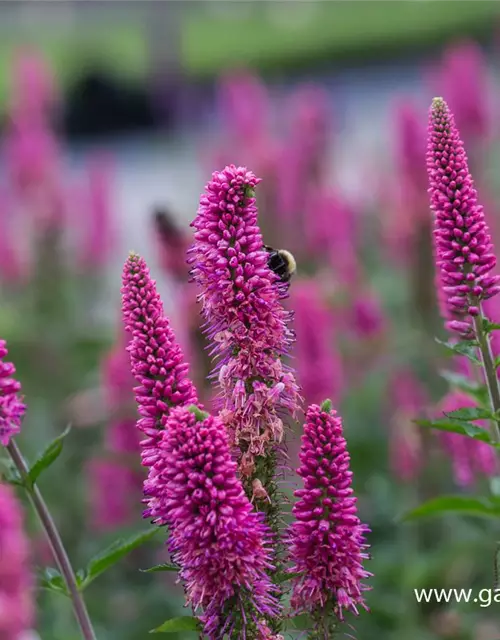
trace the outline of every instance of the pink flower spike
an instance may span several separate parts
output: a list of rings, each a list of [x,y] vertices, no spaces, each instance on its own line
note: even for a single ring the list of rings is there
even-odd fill
[[[13,378],[16,371],[14,365],[10,362],[4,361],[8,353],[5,340],[0,340],[0,444],[6,446],[10,443],[10,438],[20,432],[21,424],[22,419],[26,410],[26,406],[21,401],[19,395],[21,388],[20,382]]]
[[[21,508],[10,486],[0,483],[0,631],[0,639],[5,640],[20,640],[23,634],[31,628],[34,617],[33,590],[33,582],[28,565],[30,544],[23,529]]]
[[[362,581],[372,575],[363,568],[363,562],[369,558],[364,535],[370,530],[358,518],[355,498],[351,487],[352,473],[349,469],[350,458],[343,433],[342,421],[331,408],[331,401],[325,401],[322,406],[312,405],[307,410],[299,457],[301,462],[298,473],[304,480],[304,488],[296,491],[294,495],[298,500],[292,510],[296,520],[291,524],[290,534],[292,567],[290,572],[302,574],[293,580],[292,607],[298,612],[316,613],[320,610],[326,612],[332,609],[339,619],[343,620],[343,609],[348,609],[357,615],[359,607],[367,609],[362,593],[369,588]],[[324,625],[330,622],[325,614]]]
[[[159,455],[158,446],[167,416],[171,408],[197,402],[197,394],[194,386],[188,376],[188,365],[176,340],[168,319],[164,316],[162,303],[145,261],[136,254],[131,253],[125,264],[123,272],[122,303],[124,326],[132,337],[129,348],[132,373],[139,384],[135,389],[140,418],[137,424],[138,429],[146,435],[146,439],[141,442],[143,466],[153,467]],[[155,517],[154,498],[150,498],[144,517]],[[145,491],[154,478],[155,468],[152,468],[148,479],[145,484]]]
[[[446,312],[447,328],[465,337],[472,335],[472,318],[479,313],[481,302],[500,292],[499,277],[490,275],[496,264],[490,233],[486,224],[483,208],[477,202],[477,193],[467,165],[467,157],[452,114],[443,98],[435,98],[430,109],[427,161],[431,207],[435,213],[435,247],[437,266],[439,271],[438,282],[444,296],[444,304]]]
[[[156,464],[156,494],[162,496],[161,520],[168,524],[170,532],[169,549],[173,559],[180,567],[180,577],[184,581],[188,603],[195,609],[202,608],[201,619],[204,625],[204,631],[210,640],[218,640],[225,635],[224,630],[232,629],[231,638],[246,639],[249,626],[266,627],[259,619],[276,617],[280,609],[267,572],[273,568],[270,544],[271,533],[263,521],[263,514],[254,511],[237,476],[237,468],[230,451],[226,429],[219,419],[202,413],[194,407],[173,409],[168,418],[160,447],[161,455]]]
[[[202,303],[202,313],[206,321],[206,333],[211,343],[211,354],[218,361],[214,373],[218,378],[221,389],[221,416],[231,432],[232,443],[239,446],[245,458],[240,469],[245,476],[253,473],[255,456],[263,456],[269,446],[282,442],[284,430],[281,410],[294,414],[299,406],[300,398],[293,372],[281,361],[293,342],[293,335],[288,325],[292,316],[283,307],[281,300],[287,293],[287,287],[268,266],[269,253],[264,249],[262,236],[258,226],[254,190],[259,181],[252,172],[243,167],[231,165],[220,172],[214,173],[201,198],[197,216],[192,224],[195,229],[195,241],[189,252],[188,260],[192,267],[192,276],[200,290],[199,299]]]

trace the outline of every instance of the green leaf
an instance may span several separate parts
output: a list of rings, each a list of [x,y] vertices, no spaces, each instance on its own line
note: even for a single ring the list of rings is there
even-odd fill
[[[435,338],[436,342],[442,345],[456,354],[467,357],[469,360],[475,364],[480,365],[481,363],[477,355],[477,351],[478,345],[477,341],[473,340],[466,340],[455,343],[446,342]]]
[[[488,392],[486,386],[478,383],[467,378],[467,377],[448,370],[441,370],[440,374],[450,385],[452,387],[461,391],[474,398],[481,403],[486,403],[488,400]]]
[[[68,425],[67,428],[48,445],[40,456],[39,456],[31,467],[28,473],[29,482],[33,486],[40,475],[44,470],[51,466],[61,453],[63,448],[63,440],[71,432],[71,425]]]
[[[147,530],[136,534],[125,540],[119,539],[113,543],[107,548],[90,560],[86,570],[80,570],[85,577],[82,581],[81,586],[81,590],[85,589],[93,581],[110,567],[116,563],[133,550],[140,546],[154,537],[160,530],[159,528],[150,528]]]
[[[68,595],[67,588],[64,579],[60,573],[54,568],[49,567],[42,570],[40,578],[40,587],[51,591]]]
[[[201,410],[197,405],[193,404],[192,404],[188,406],[188,410],[195,415],[197,421],[200,422],[204,421],[205,419],[209,417],[208,413]]]
[[[278,575],[274,580],[276,584],[281,584],[290,580],[294,579],[303,575],[303,572],[288,572],[290,573],[283,572]]]
[[[311,620],[307,614],[301,614],[286,620],[286,628],[289,629],[303,630],[307,630],[311,628]]]
[[[492,332],[492,331],[499,330],[500,328],[500,324],[492,322],[487,318],[485,316],[483,319],[482,328],[484,333],[488,334]]]
[[[201,630],[199,621],[197,618],[190,616],[182,616],[184,617],[171,618],[158,627],[150,631],[149,633],[176,633],[182,631],[193,631],[198,632]]]
[[[454,420],[463,421],[487,419],[494,419],[494,416],[492,412],[486,409],[479,407],[465,407],[467,408],[462,408],[449,412],[443,412],[447,417]]]
[[[140,571],[144,573],[161,572],[178,572],[180,569],[180,567],[173,564],[164,563],[145,569],[140,569]]]
[[[467,422],[448,419],[442,419],[433,421],[425,419],[414,420],[414,423],[420,426],[433,429],[460,434],[478,440],[480,440],[489,444],[494,444],[491,440],[489,433],[484,429]]]
[[[401,521],[409,521],[449,513],[468,515],[479,517],[487,517],[500,518],[500,501],[495,501],[482,498],[478,498],[462,496],[443,496],[428,501],[419,506],[400,517]]]
[[[328,413],[331,411],[332,407],[332,401],[329,399],[325,399],[321,405],[321,411]]]
[[[75,572],[75,576],[78,588],[80,588],[84,582],[87,576],[86,570],[82,569],[80,569]]]

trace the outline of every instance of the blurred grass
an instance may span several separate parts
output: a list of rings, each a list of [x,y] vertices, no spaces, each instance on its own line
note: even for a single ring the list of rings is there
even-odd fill
[[[452,36],[484,33],[494,25],[495,18],[500,15],[500,6],[497,2],[474,0],[455,2],[431,0],[394,1],[350,0],[351,1],[254,3],[250,14],[238,22],[215,16],[198,15],[185,23],[182,44],[182,57],[187,71],[195,75],[212,75],[228,65],[248,65],[263,69],[277,67],[294,67],[315,62],[322,58],[341,59],[356,57],[366,61],[375,56],[411,46],[430,46]]]
[[[194,77],[213,76],[228,66],[249,65],[263,71],[276,68],[291,69],[325,60],[339,61],[356,58],[364,61],[413,47],[433,46],[453,36],[484,34],[491,31],[500,12],[500,3],[484,0],[442,1],[438,0],[395,1],[391,0],[308,1],[292,0],[285,2],[216,2],[219,12],[209,11],[199,3],[187,3],[180,40],[182,65],[187,74]],[[97,23],[69,31],[48,31],[44,29],[25,38],[23,34],[2,30],[0,41],[0,104],[5,104],[9,89],[9,71],[15,51],[24,43],[43,51],[64,86],[88,67],[98,64],[102,69],[134,81],[144,81],[150,68],[147,32],[140,21],[120,24]]]
[[[131,80],[144,78],[148,68],[148,56],[147,43],[143,33],[136,25],[124,26],[116,25],[110,28],[109,25],[103,24],[73,32],[55,33],[43,30],[37,34],[32,34],[25,39],[17,33],[8,33],[2,32],[0,40],[0,104],[5,105],[10,91],[10,75],[15,54],[23,44],[43,52],[49,64],[58,78],[58,83],[64,87],[87,67],[99,65],[102,70],[125,77]]]

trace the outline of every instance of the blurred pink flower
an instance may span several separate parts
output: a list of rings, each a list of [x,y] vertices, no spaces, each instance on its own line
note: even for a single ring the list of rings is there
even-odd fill
[[[333,315],[325,302],[322,289],[314,279],[294,282],[291,292],[291,305],[295,312],[294,319],[296,335],[296,367],[303,394],[308,403],[318,403],[329,397],[339,400],[343,391],[342,368],[340,354],[336,351]]]
[[[429,400],[428,395],[424,387],[411,371],[403,369],[396,372],[389,384],[389,397],[392,404],[392,417],[390,422],[389,449],[390,464],[395,477],[404,482],[410,482],[418,476],[423,464],[422,451],[422,441],[420,428],[412,422],[417,418],[427,409]]]
[[[57,144],[53,136],[44,123],[34,123],[20,118],[11,120],[10,125],[7,131],[4,144],[4,152],[7,172],[10,180],[19,194],[25,195],[37,190],[46,182],[50,182],[57,170],[58,156]]]
[[[137,507],[140,502],[142,482],[123,462],[116,461],[111,458],[95,457],[88,461],[86,468],[86,475],[88,483],[91,520],[91,525],[94,530],[101,532],[113,530],[132,522],[137,514]]]
[[[84,202],[84,211],[80,222],[81,234],[78,240],[77,250],[80,255],[80,261],[82,268],[86,270],[90,269],[95,270],[104,267],[108,262],[115,243],[115,233],[111,199],[113,184],[113,163],[111,158],[106,155],[101,154],[93,157],[89,160],[87,167],[87,175],[88,183],[86,187],[87,192]]]
[[[444,96],[456,118],[457,125],[466,142],[471,144],[480,139],[488,136],[490,132],[491,122],[489,81],[486,55],[478,44],[470,39],[456,42],[447,48],[437,73],[434,77],[434,93]]]
[[[268,126],[270,103],[266,87],[257,76],[248,71],[238,70],[227,74],[221,78],[218,89],[220,106],[222,113],[222,121],[231,136],[243,143],[251,143],[265,136]]]
[[[335,274],[335,278],[343,284],[353,285],[360,277],[360,264],[357,246],[358,222],[353,208],[343,197],[333,191],[320,187],[316,188],[311,187],[304,205],[304,214],[306,222],[304,229],[303,245],[305,241],[309,254],[318,258],[325,257]]]
[[[101,373],[105,402],[108,410],[109,420],[105,428],[104,446],[104,455],[92,459],[87,466],[87,474],[89,481],[89,498],[92,522],[95,529],[103,531],[115,529],[131,522],[136,515],[136,507],[140,501],[142,484],[144,479],[140,469],[132,467],[139,455],[140,449],[140,439],[136,424],[133,390],[134,379],[130,371],[130,362],[127,350],[126,332],[121,330],[116,344],[103,360]],[[111,499],[108,491],[103,491],[104,486],[109,487],[112,494]]]
[[[0,483],[0,639],[5,640],[19,640],[22,634],[30,629],[34,618],[33,580],[28,565],[30,545],[23,528],[21,508],[10,486]]]
[[[281,233],[291,249],[302,250],[304,237],[311,222],[311,209],[308,205],[310,194],[314,194],[323,180],[326,164],[325,156],[328,148],[331,125],[329,110],[329,98],[327,92],[320,86],[306,84],[299,86],[284,105],[285,135],[277,156],[275,173],[276,205],[276,214],[284,225]]]
[[[11,109],[14,115],[35,123],[39,123],[41,119],[46,120],[48,109],[52,108],[59,97],[54,77],[41,54],[37,50],[24,49],[18,53],[12,68],[12,102]]]
[[[405,263],[411,260],[418,247],[413,246],[422,224],[430,224],[431,218],[428,205],[427,188],[427,177],[425,168],[426,146],[426,133],[425,122],[416,105],[408,99],[395,102],[392,117],[392,129],[394,133],[394,164],[395,174],[390,176],[382,194],[386,213],[383,218],[383,233],[389,257]]]
[[[22,243],[20,243],[13,219],[15,213],[12,199],[6,189],[0,187],[0,278],[6,283],[10,285],[14,285],[24,280],[27,275],[27,261],[22,251]]]
[[[387,327],[387,321],[380,300],[375,292],[366,287],[357,292],[352,304],[350,325],[353,332],[358,338],[365,339],[371,339],[382,334]]]

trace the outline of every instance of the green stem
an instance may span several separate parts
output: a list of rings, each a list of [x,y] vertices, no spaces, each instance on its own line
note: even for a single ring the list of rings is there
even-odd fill
[[[95,633],[82,595],[78,588],[74,572],[56,526],[38,487],[30,482],[28,467],[16,443],[12,439],[6,447],[23,481],[33,506],[44,529],[60,572],[65,581],[77,621],[80,627],[83,640],[96,640]]]
[[[494,358],[492,353],[488,334],[483,330],[483,315],[482,310],[480,314],[474,318],[474,328],[479,349],[489,395],[491,407],[494,413],[500,416],[500,392]],[[493,437],[496,443],[500,443],[500,434],[499,417],[493,420],[495,427]]]

